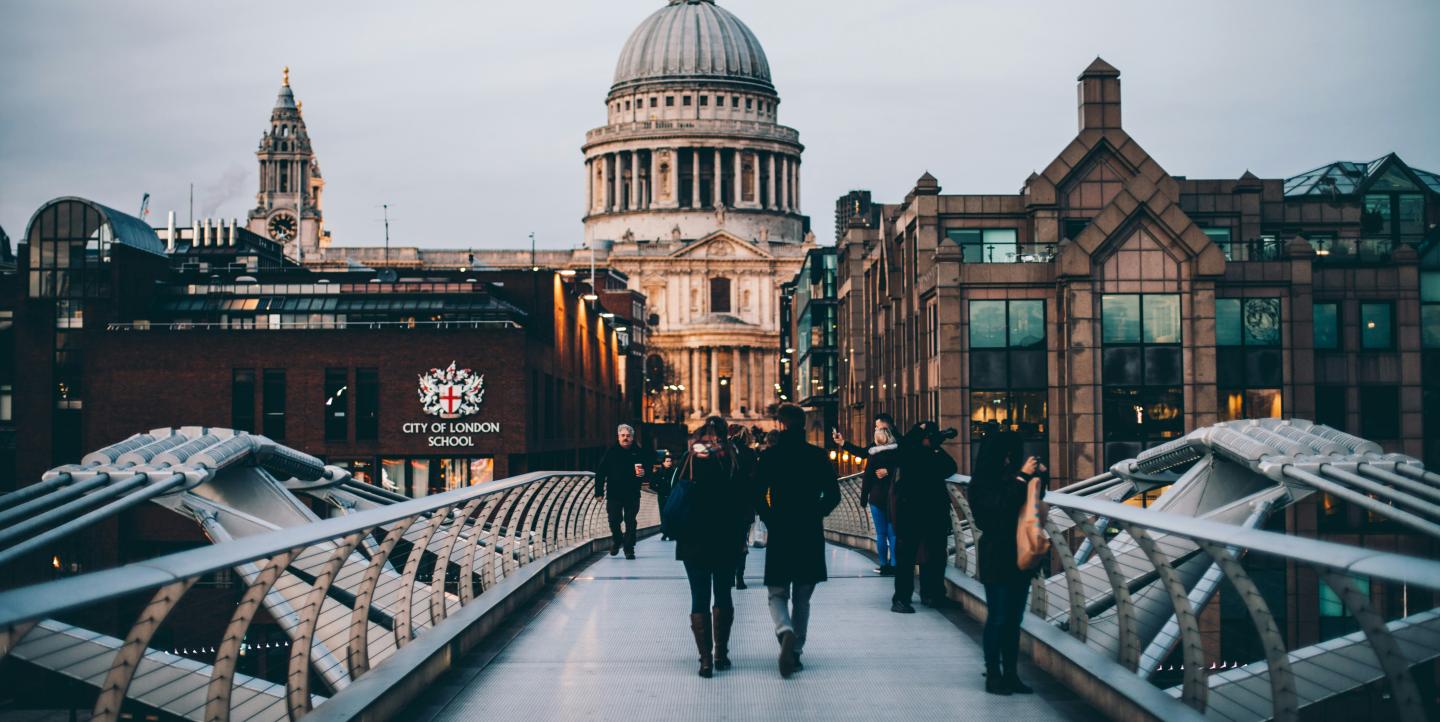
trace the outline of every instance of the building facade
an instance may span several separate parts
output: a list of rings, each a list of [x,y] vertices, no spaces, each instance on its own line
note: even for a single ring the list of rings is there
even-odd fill
[[[811,442],[823,447],[831,446],[830,433],[838,424],[837,404],[840,384],[839,369],[837,306],[837,259],[835,247],[811,249],[797,275],[782,287],[782,318],[788,322],[782,336],[782,353],[779,370],[784,380],[777,388],[783,401],[793,401],[807,411],[807,435]]]
[[[637,28],[623,47],[606,101],[606,124],[585,134],[584,247],[573,251],[490,250],[331,245],[321,223],[319,171],[300,110],[286,79],[260,147],[261,189],[258,206],[250,215],[250,228],[287,244],[292,256],[315,269],[341,269],[353,266],[400,269],[543,268],[577,271],[585,278],[594,266],[612,271],[648,300],[642,319],[649,328],[644,388],[660,390],[644,401],[643,419],[694,422],[713,413],[741,423],[766,423],[765,410],[777,402],[780,318],[777,303],[780,284],[794,276],[814,242],[800,204],[801,145],[798,132],[779,123],[779,99],[761,43],[743,22],[711,0],[670,0]]]
[[[1368,163],[1334,163],[1293,178],[1192,179],[1170,174],[1122,127],[1119,71],[1098,59],[1079,78],[1079,134],[1015,195],[943,195],[938,181],[926,173],[901,203],[882,205],[878,225],[860,215],[852,218],[838,247],[842,422],[850,434],[862,434],[875,412],[890,412],[906,423],[929,417],[963,432],[951,445],[966,469],[976,442],[996,428],[1023,433],[1033,452],[1051,460],[1056,485],[1088,478],[1144,449],[1219,420],[1277,416],[1310,418],[1383,443],[1387,448],[1436,461],[1440,430],[1440,260],[1434,252],[1440,208],[1440,178],[1390,155]]]

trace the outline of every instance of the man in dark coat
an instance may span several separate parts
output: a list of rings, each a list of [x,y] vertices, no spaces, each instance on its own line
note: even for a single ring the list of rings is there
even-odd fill
[[[770,609],[780,647],[779,666],[781,675],[787,678],[802,667],[799,660],[806,640],[811,596],[817,583],[827,580],[823,520],[841,502],[836,473],[823,449],[807,443],[804,437],[805,412],[795,404],[781,405],[777,415],[783,428],[776,445],[761,454],[756,471],[757,508],[769,530],[764,581],[768,588]]]
[[[944,589],[944,566],[947,553],[946,536],[950,529],[950,501],[945,479],[956,473],[957,465],[951,456],[942,449],[938,426],[927,420],[917,425],[902,439],[900,446],[900,472],[893,486],[891,515],[897,538],[895,589],[891,610],[900,613],[914,613],[911,603],[915,585],[914,568],[918,560],[920,567],[920,593],[922,603],[932,606],[942,606],[948,601]]]
[[[640,499],[641,487],[649,477],[653,456],[636,441],[633,427],[621,424],[617,430],[617,443],[605,452],[595,472],[594,493],[597,498],[605,497],[612,538],[611,556],[617,555],[623,547],[627,559],[635,559],[636,521]]]

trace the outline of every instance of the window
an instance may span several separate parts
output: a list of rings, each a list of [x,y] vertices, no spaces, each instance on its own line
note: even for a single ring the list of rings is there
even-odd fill
[[[739,96],[731,96],[731,107],[738,108],[740,104],[740,100]]]
[[[699,98],[699,103],[700,107],[708,107],[709,103],[709,96],[705,95],[701,95]]]
[[[746,98],[745,107],[747,111],[753,109],[753,99],[749,98]]]
[[[1322,640],[1329,640],[1358,630],[1358,624],[1353,616],[1349,613],[1340,597],[1323,579],[1318,585],[1319,630]],[[1368,598],[1371,591],[1370,578],[1353,575],[1349,575],[1351,580],[1362,595]]]
[[[14,419],[13,414],[13,385],[9,384],[0,385],[0,423],[12,423]]]
[[[658,105],[658,97],[651,97],[649,100],[649,108],[656,108]]]
[[[378,418],[379,396],[378,369],[356,369],[356,393],[355,397],[356,427],[356,441],[378,441]]]
[[[684,107],[688,107],[692,105],[692,97],[687,95],[682,97],[682,104]]]
[[[1045,302],[1039,300],[977,301],[969,302],[969,338],[971,439],[976,442],[993,430],[1012,430],[1022,433],[1029,449],[1043,455],[1048,424],[1048,381],[1046,351]]]
[[[710,279],[710,313],[727,313],[731,311],[731,279],[720,277]]]
[[[1393,348],[1393,303],[1360,303],[1361,339],[1361,348],[1368,350],[1389,350]]]
[[[1316,386],[1316,415],[1315,422],[1344,432],[1348,426],[1347,413],[1347,400],[1348,388],[1344,386]]]
[[[256,429],[255,391],[256,387],[256,377],[253,369],[235,369],[232,373],[232,412],[231,425],[234,430],[254,433]]]
[[[1183,435],[1183,406],[1180,296],[1176,295],[1131,295],[1104,295],[1101,300],[1103,415],[1106,466],[1135,456],[1145,449]]]
[[[1019,261],[1018,232],[1014,229],[954,229],[947,232],[947,237],[962,248],[962,263],[1010,263]]]
[[[1220,396],[1219,413],[1222,421],[1256,418],[1278,418],[1282,416],[1282,402],[1283,366],[1280,346],[1281,332],[1281,301],[1277,298],[1216,299],[1217,383]]]
[[[666,107],[673,107],[675,104],[675,100],[674,96],[666,96],[665,101]]]
[[[1338,303],[1330,302],[1314,303],[1313,310],[1314,334],[1314,347],[1318,350],[1337,350],[1341,347],[1340,328],[1340,311]]]
[[[346,369],[331,368],[324,371],[324,429],[326,441],[347,441],[349,434],[349,415],[348,410],[350,399],[348,392],[348,373]]]
[[[1235,260],[1232,254],[1232,230],[1229,228],[1203,228],[1202,230],[1212,243],[1219,247],[1227,261]]]
[[[1421,326],[1422,346],[1426,349],[1440,349],[1440,272],[1421,272]]]
[[[1395,440],[1400,438],[1400,417],[1399,388],[1395,386],[1361,386],[1359,392],[1359,410],[1361,428],[1357,430],[1361,436],[1368,439],[1385,440]]]
[[[1078,238],[1081,233],[1089,226],[1091,220],[1082,218],[1080,219],[1065,219],[1063,222],[1063,238],[1071,240]]]
[[[627,100],[626,102],[625,100],[624,107],[626,111],[627,111],[631,109],[631,101]]]
[[[286,431],[286,372],[282,369],[267,369],[263,370],[262,387],[263,434],[274,441],[284,441]]]

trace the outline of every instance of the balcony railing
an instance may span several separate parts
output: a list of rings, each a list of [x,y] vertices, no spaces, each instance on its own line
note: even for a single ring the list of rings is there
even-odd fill
[[[795,129],[773,123],[731,120],[656,120],[612,125],[587,131],[586,141],[590,143],[638,135],[695,133],[700,134],[735,134],[794,143],[799,143],[799,133]]]

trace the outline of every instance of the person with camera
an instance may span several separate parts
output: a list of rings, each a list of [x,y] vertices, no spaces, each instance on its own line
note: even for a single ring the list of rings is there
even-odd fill
[[[710,417],[698,431],[682,468],[681,477],[688,480],[686,522],[677,539],[676,559],[683,561],[691,595],[690,625],[700,656],[699,676],[710,679],[715,670],[729,669],[728,644],[734,618],[734,608],[731,590],[742,549],[741,540],[748,521],[754,515],[753,490],[741,470],[738,452],[729,441],[725,421],[719,417]]]
[[[756,505],[769,530],[764,581],[768,589],[769,607],[780,649],[778,663],[781,676],[788,678],[803,667],[800,660],[807,638],[810,603],[816,584],[827,580],[826,553],[823,523],[826,516],[839,505],[840,495],[836,473],[824,450],[807,442],[804,435],[805,413],[797,404],[783,404],[776,413],[782,429],[776,444],[761,454],[756,471]]]
[[[986,672],[985,692],[1000,695],[1027,694],[1033,691],[1018,678],[1019,641],[1021,621],[1035,569],[1020,569],[1018,559],[1017,531],[1020,513],[1026,502],[1029,482],[1037,480],[1042,497],[1045,487],[1044,479],[1047,469],[1036,456],[1024,456],[1022,436],[1010,430],[989,433],[981,443],[968,493],[975,524],[981,532],[977,554],[980,581],[984,584],[987,612],[982,641]]]
[[[856,456],[866,460],[860,496],[869,506],[876,538],[876,550],[880,566],[876,571],[883,576],[893,576],[895,571],[896,533],[890,519],[891,486],[897,475],[899,464],[899,448],[888,415],[880,414],[876,417],[873,440],[874,446],[864,449],[848,443],[838,430],[832,430],[832,438],[838,446]]]
[[[617,429],[617,443],[605,452],[595,472],[594,483],[595,498],[606,498],[607,513],[612,536],[611,556],[616,556],[623,549],[627,559],[635,559],[636,519],[640,502],[640,491],[650,474],[651,454],[636,441],[633,427],[622,423]]]
[[[911,603],[915,586],[915,565],[920,565],[920,596],[922,604],[938,608],[948,602],[944,586],[944,568],[947,552],[946,537],[950,529],[950,502],[946,486],[948,478],[957,472],[956,462],[942,447],[943,442],[956,436],[954,429],[940,430],[934,421],[925,421],[914,426],[900,441],[900,469],[891,491],[891,514],[897,540],[895,583],[891,611],[906,614],[916,612]]]

